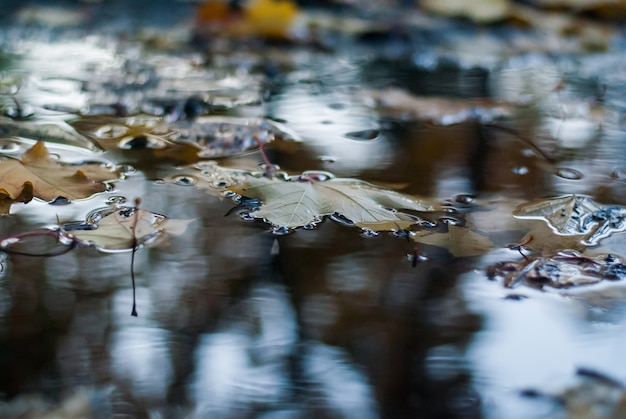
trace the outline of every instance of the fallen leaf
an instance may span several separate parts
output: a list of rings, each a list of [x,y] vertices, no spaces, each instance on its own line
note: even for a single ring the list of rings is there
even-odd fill
[[[70,145],[79,147],[94,151],[98,148],[88,139],[76,132],[65,123],[57,123],[59,124],[31,121],[15,121],[9,118],[0,117],[0,135],[4,137],[21,137],[34,140],[40,140],[48,142]]]
[[[247,176],[244,182],[229,187],[229,189],[247,198],[254,198],[260,201],[260,206],[249,213],[254,217],[263,220],[278,228],[292,229],[318,224],[324,217],[329,216],[336,221],[374,231],[392,231],[403,230],[420,221],[418,217],[401,211],[410,210],[422,212],[433,211],[440,208],[437,204],[413,197],[377,187],[361,180],[335,178],[332,174],[325,172],[305,172],[301,175],[289,177],[275,176]]]
[[[445,248],[455,257],[468,257],[481,255],[489,251],[494,245],[488,237],[478,234],[467,228],[453,225],[448,225],[448,232],[433,232],[426,230],[417,231],[412,237],[415,242]]]
[[[299,137],[281,124],[262,118],[217,117],[213,116],[195,118],[191,121],[166,122],[160,118],[143,115],[126,118],[118,118],[97,116],[83,117],[70,122],[80,133],[91,139],[104,150],[119,148],[126,149],[139,148],[152,149],[156,158],[168,158],[189,163],[205,158],[217,158],[235,155],[258,148],[259,143],[268,143],[277,139],[298,141]]]
[[[296,3],[289,0],[252,0],[240,8],[230,6],[224,2],[209,0],[200,6],[197,12],[198,30],[202,32],[206,31],[210,34],[218,31],[233,36],[260,36],[258,37],[284,39],[289,37],[289,32],[292,24],[298,14],[298,9]]]
[[[565,288],[580,285],[586,285],[596,283],[605,280],[620,280],[626,278],[626,266],[622,259],[614,255],[608,254],[603,254],[592,257],[587,256],[575,251],[563,251],[549,257],[538,257],[515,262],[500,262],[488,268],[487,273],[490,279],[502,278],[504,286],[511,288],[521,283],[536,288],[547,286],[555,288]]]
[[[438,97],[421,97],[413,95],[405,90],[394,88],[378,90],[367,90],[360,94],[365,100],[371,102],[372,106],[376,108],[381,116],[408,121],[427,121],[442,125],[452,125],[475,119],[485,122],[489,122],[509,114],[511,106],[483,99],[457,99]]]
[[[88,214],[84,223],[68,223],[61,226],[62,233],[72,236],[84,244],[96,246],[99,250],[129,250],[133,248],[133,244],[152,246],[163,243],[167,235],[181,235],[193,220],[181,220],[169,219],[163,215],[132,207],[107,207],[92,212]]]
[[[22,155],[22,161],[11,159],[0,161],[0,214],[8,214],[10,206],[13,202],[28,202],[34,197],[47,201],[52,201],[60,197],[70,200],[81,199],[106,190],[106,185],[102,182],[118,179],[118,170],[111,170],[99,164],[89,164],[74,166],[63,164],[51,159],[44,142],[40,141]]]
[[[509,13],[510,3],[508,0],[478,0],[470,2],[463,0],[420,0],[420,5],[428,11],[447,16],[462,17],[466,17],[476,22],[483,23],[498,21],[502,20],[507,17]]]
[[[626,230],[626,207],[615,205],[603,206],[593,201],[590,197],[581,195],[567,195],[559,197],[541,200],[520,205],[512,212],[515,217],[521,219],[532,219],[541,220],[547,223],[555,233],[564,236],[581,236],[584,245],[596,245],[598,241],[614,233]]]

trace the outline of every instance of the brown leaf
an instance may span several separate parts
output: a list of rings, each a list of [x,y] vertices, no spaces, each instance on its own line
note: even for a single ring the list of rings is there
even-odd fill
[[[489,251],[493,246],[491,240],[485,236],[478,234],[467,228],[453,225],[448,225],[448,232],[433,232],[425,230],[419,231],[411,238],[419,243],[445,248],[455,257],[468,257],[481,255]]]
[[[40,141],[22,155],[22,161],[11,159],[0,161],[0,214],[8,214],[12,202],[29,202],[34,196],[48,202],[60,197],[70,200],[86,198],[96,193],[105,191],[106,187],[102,182],[117,179],[118,172],[104,167],[98,164],[91,164],[76,166],[67,166],[51,159],[44,142]]]

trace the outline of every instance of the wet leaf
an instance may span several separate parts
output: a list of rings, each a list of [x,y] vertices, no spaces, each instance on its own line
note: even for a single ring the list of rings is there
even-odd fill
[[[66,124],[59,124],[31,121],[15,121],[9,118],[4,117],[0,117],[0,136],[5,137],[21,137],[30,139],[75,146],[91,150],[97,150],[97,147],[87,138],[77,133],[70,127]]]
[[[221,1],[209,0],[199,7],[197,14],[199,29],[211,32],[218,30],[222,33],[238,36],[258,36],[268,38],[288,38],[290,28],[298,12],[295,2],[288,0],[254,0],[245,5],[242,10],[232,7]]]
[[[593,201],[590,197],[581,195],[567,195],[561,197],[546,199],[520,205],[514,210],[513,215],[520,219],[535,219],[545,221],[555,233],[565,236],[580,235],[585,245],[596,245],[598,241],[614,233],[626,230],[626,207],[615,205],[603,206]]]
[[[0,213],[8,214],[12,202],[28,202],[34,197],[47,201],[52,201],[60,197],[70,200],[86,198],[107,189],[103,182],[117,179],[119,174],[116,170],[112,170],[99,164],[71,165],[65,165],[52,159],[43,141],[39,141],[22,155],[22,161],[11,159],[0,161]]]
[[[369,90],[362,93],[363,97],[372,102],[374,106],[383,117],[409,121],[427,121],[442,125],[451,125],[474,119],[487,122],[497,119],[509,113],[510,109],[509,105],[483,100],[456,99],[437,97],[423,97],[415,96],[402,89],[390,88],[381,90]]]
[[[484,23],[502,20],[508,16],[510,5],[509,1],[505,0],[481,0],[469,2],[462,0],[421,0],[420,5],[429,11],[446,16],[465,17],[477,22]]]
[[[606,280],[620,280],[626,278],[626,266],[621,258],[610,254],[604,254],[593,257],[586,256],[576,251],[563,251],[549,257],[538,257],[517,262],[501,262],[488,268],[487,272],[490,279],[502,279],[505,286],[509,288],[515,287],[521,283],[536,288],[547,286],[555,288],[565,288],[574,286],[591,284]]]
[[[62,232],[75,238],[84,244],[93,245],[102,250],[128,250],[133,248],[133,244],[154,246],[163,242],[167,235],[181,235],[193,220],[181,220],[169,219],[163,215],[132,207],[121,207],[109,207],[96,210],[88,214],[84,223],[70,223],[62,225]]]
[[[297,140],[297,135],[278,123],[259,118],[213,117],[198,117],[191,121],[166,122],[160,118],[144,115],[125,118],[119,118],[96,116],[80,118],[71,122],[77,131],[91,139],[103,149],[108,150],[116,148],[131,149],[139,148],[152,150],[156,158],[166,158],[191,163],[203,158],[216,158],[235,155],[257,148],[259,143],[267,143],[278,139]]]
[[[245,197],[261,200],[259,208],[251,212],[252,217],[262,219],[275,227],[292,229],[319,223],[323,217],[330,216],[337,221],[375,231],[395,231],[405,229],[419,221],[418,217],[402,212],[403,209],[418,211],[434,211],[439,205],[427,201],[380,188],[360,180],[335,178],[328,172],[305,172],[301,175],[292,177],[272,176],[248,176],[243,183],[231,186],[229,189]]]
[[[448,232],[433,232],[425,230],[419,231],[411,238],[419,243],[445,248],[455,257],[468,257],[481,255],[489,251],[493,246],[491,240],[485,236],[478,234],[467,228],[453,225],[448,225]]]

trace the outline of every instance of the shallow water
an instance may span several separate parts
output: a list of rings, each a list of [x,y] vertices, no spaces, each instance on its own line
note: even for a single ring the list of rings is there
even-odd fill
[[[409,260],[415,244],[386,232],[369,237],[357,228],[326,220],[317,227],[277,236],[261,221],[247,221],[231,210],[235,203],[206,194],[193,186],[160,182],[181,162],[157,158],[147,149],[95,151],[92,143],[42,132],[7,118],[2,135],[26,149],[43,135],[63,161],[103,160],[136,168],[108,192],[67,205],[13,204],[10,215],[0,219],[2,237],[61,222],[83,220],[88,211],[106,206],[111,197],[142,198],[142,207],[175,219],[195,219],[185,234],[169,237],[169,247],[141,248],[134,259],[139,317],[130,317],[132,301],[130,253],[101,253],[85,247],[52,258],[7,255],[0,280],[0,409],[7,417],[74,404],[98,417],[173,417],[516,418],[567,417],[567,411],[553,399],[523,397],[524,389],[555,395],[577,383],[576,368],[587,368],[626,383],[626,369],[619,361],[623,338],[626,289],[620,280],[562,290],[521,286],[511,289],[487,278],[486,267],[497,262],[522,259],[507,243],[519,243],[525,232],[497,223],[521,202],[573,193],[585,194],[606,205],[625,205],[622,78],[623,45],[616,41],[608,52],[553,55],[532,52],[503,57],[497,49],[479,56],[459,53],[452,34],[429,46],[420,42],[433,36],[429,29],[420,30],[414,39],[388,37],[379,44],[342,38],[332,53],[308,47],[272,46],[270,59],[248,47],[214,56],[210,66],[198,46],[180,51],[152,51],[139,40],[112,35],[126,20],[95,19],[89,28],[25,29],[7,22],[0,51],[4,110],[16,105],[9,96],[14,93],[41,121],[59,124],[68,133],[66,110],[85,114],[118,112],[122,103],[129,115],[148,108],[146,97],[183,100],[197,94],[212,94],[215,115],[265,117],[279,122],[301,141],[273,142],[266,147],[271,162],[290,174],[319,169],[443,202],[467,193],[478,202],[466,211],[493,217],[495,248],[481,256],[456,258],[443,248],[421,244],[416,267]],[[444,110],[435,116],[417,118],[405,109],[380,109],[364,91],[398,86],[419,97],[502,100],[515,108],[501,119],[486,108]],[[263,159],[257,150],[219,161],[226,166],[255,168]],[[626,256],[622,232],[604,244],[611,253]],[[188,18],[193,6],[180,4],[177,12]],[[468,29],[462,22],[450,33],[462,36]]]

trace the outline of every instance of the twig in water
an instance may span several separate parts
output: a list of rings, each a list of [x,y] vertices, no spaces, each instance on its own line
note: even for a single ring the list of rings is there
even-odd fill
[[[133,223],[131,227],[132,233],[132,243],[131,266],[131,275],[133,295],[133,302],[132,307],[131,316],[137,317],[138,315],[136,308],[136,286],[135,281],[134,266],[135,256],[137,249],[138,245],[138,241],[136,235],[136,228],[138,221],[139,206],[141,203],[141,198],[135,198],[134,216]]]

